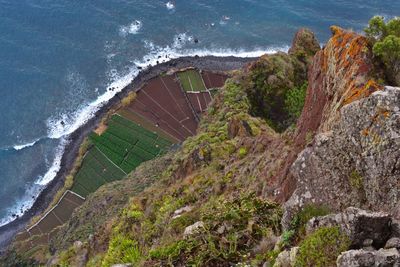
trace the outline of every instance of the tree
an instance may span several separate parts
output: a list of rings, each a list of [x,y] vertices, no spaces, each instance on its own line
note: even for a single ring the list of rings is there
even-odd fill
[[[380,16],[374,16],[369,22],[369,26],[365,30],[368,38],[372,41],[373,45],[373,51],[374,55],[378,57],[384,63],[389,80],[398,85],[400,85],[400,18],[396,17],[387,22],[386,23],[384,17]]]

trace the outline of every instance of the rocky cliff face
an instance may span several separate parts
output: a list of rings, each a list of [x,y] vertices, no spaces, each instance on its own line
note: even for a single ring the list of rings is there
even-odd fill
[[[304,111],[298,123],[297,143],[303,142],[308,132],[315,131],[317,135],[311,145],[299,154],[290,172],[297,182],[297,188],[286,205],[285,226],[295,210],[309,203],[325,204],[338,211],[351,205],[375,210],[395,211],[398,199],[399,159],[400,153],[399,88],[388,87],[384,88],[375,82],[374,77],[378,72],[374,70],[370,48],[365,38],[354,33],[334,27],[332,29],[334,35],[323,50],[317,53],[309,75],[309,87]]]

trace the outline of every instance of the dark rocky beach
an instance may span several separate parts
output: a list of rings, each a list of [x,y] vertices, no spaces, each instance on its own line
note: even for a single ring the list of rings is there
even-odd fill
[[[52,180],[40,194],[31,208],[24,213],[24,215],[5,225],[0,228],[0,253],[5,251],[15,235],[25,227],[33,217],[40,215],[44,211],[45,211],[52,201],[56,193],[63,187],[65,178],[70,171],[78,154],[80,145],[84,139],[98,124],[106,113],[117,104],[132,90],[137,90],[143,84],[149,80],[171,69],[180,69],[190,67],[195,67],[202,70],[221,71],[228,71],[242,68],[247,63],[254,60],[254,58],[222,57],[207,56],[203,57],[193,56],[195,57],[184,57],[172,60],[168,62],[159,64],[155,66],[150,66],[146,69],[141,71],[135,79],[119,93],[118,93],[98,110],[93,118],[79,128],[68,137],[68,141],[61,162],[61,167],[55,178]]]

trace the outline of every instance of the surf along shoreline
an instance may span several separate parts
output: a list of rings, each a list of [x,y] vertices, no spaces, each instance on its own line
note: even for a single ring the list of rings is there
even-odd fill
[[[57,192],[63,187],[66,176],[69,174],[78,155],[80,146],[86,136],[95,129],[107,112],[120,103],[120,102],[129,92],[138,90],[141,85],[165,72],[174,69],[181,69],[190,67],[194,67],[202,70],[219,71],[228,71],[242,68],[246,64],[257,59],[253,57],[236,57],[232,56],[226,57],[206,56],[202,57],[194,56],[189,56],[170,60],[170,61],[152,66],[139,72],[139,73],[130,83],[114,96],[97,111],[94,116],[67,137],[67,141],[61,161],[60,169],[55,177],[42,191],[37,198],[31,208],[26,211],[23,215],[11,222],[0,227],[0,254],[4,253],[17,233],[24,229],[33,217],[40,215],[46,210],[51,203]]]

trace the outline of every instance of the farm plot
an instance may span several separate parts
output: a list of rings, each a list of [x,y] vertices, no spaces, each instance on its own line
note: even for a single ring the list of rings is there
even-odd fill
[[[148,130],[128,119],[119,115],[114,115],[110,120],[106,131],[100,136],[94,133],[89,136],[95,146],[94,151],[98,151],[94,154],[88,154],[85,158],[84,165],[78,173],[76,179],[80,186],[76,188],[83,195],[94,191],[103,184],[121,178],[125,175],[133,170],[143,162],[151,159],[163,152],[172,145],[171,141],[161,137],[156,133]]]
[[[119,111],[118,110],[118,114],[134,122],[144,128],[157,133],[159,136],[171,142],[172,143],[177,143],[180,141],[162,129],[158,126],[155,125],[145,118],[136,113],[129,109],[123,109]]]
[[[201,75],[203,79],[205,85],[207,89],[218,88],[220,88],[224,86],[226,79],[227,81],[228,76],[223,74],[214,73],[209,71],[203,71]]]
[[[146,119],[153,125],[160,128],[165,132],[180,141],[182,141],[196,133],[197,124],[197,120],[193,112],[190,107],[187,97],[181,89],[179,84],[174,80],[174,76],[165,76],[153,79],[143,88],[137,92],[136,98],[131,105],[128,106],[128,110]]]
[[[212,100],[211,96],[209,92],[187,92],[187,95],[192,106],[195,112],[199,115],[203,112],[207,110],[209,104]]]
[[[185,70],[187,71],[179,72],[178,75],[179,79],[181,82],[183,89],[187,92],[201,92],[206,91],[206,88],[204,83],[202,77],[197,70]]]
[[[74,209],[79,206],[84,202],[84,197],[78,196],[74,193],[70,191],[66,191],[57,204],[39,220],[36,224],[29,228],[28,227],[27,231],[31,237],[37,235],[42,237],[34,238],[41,242],[47,238],[42,236],[51,232],[55,228],[60,225],[66,222],[70,217]]]
[[[127,174],[123,171],[106,157],[99,149],[99,148],[95,146],[89,150],[84,159],[81,167],[74,179],[74,183],[71,190],[82,196],[86,197],[90,193],[94,192],[98,188],[105,183],[120,179]]]

